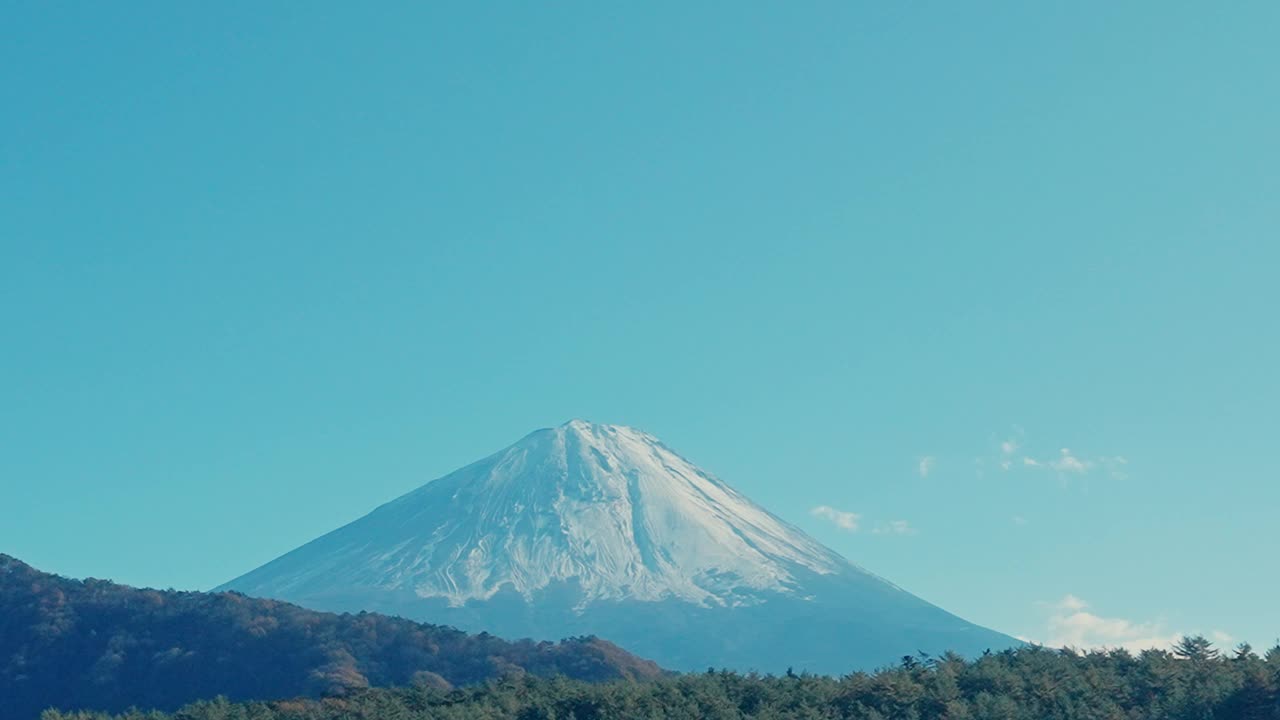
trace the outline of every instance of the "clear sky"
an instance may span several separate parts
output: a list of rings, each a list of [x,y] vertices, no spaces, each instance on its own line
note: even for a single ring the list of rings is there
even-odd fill
[[[575,417],[639,426],[867,568],[973,621],[1036,640],[1136,644],[1191,630],[1270,644],[1280,633],[1275,570],[1280,388],[1280,90],[1280,6],[1273,2],[1195,3],[257,3],[5,3],[0,12],[0,549],[48,571],[163,587],[209,589],[410,489],[544,427]]]

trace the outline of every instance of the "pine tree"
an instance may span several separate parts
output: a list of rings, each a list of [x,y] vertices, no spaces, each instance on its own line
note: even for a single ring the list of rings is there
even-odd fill
[[[1219,658],[1219,652],[1212,647],[1212,643],[1203,636],[1197,635],[1195,636],[1184,636],[1179,642],[1174,645],[1173,651],[1176,656],[1183,659],[1200,662]]]

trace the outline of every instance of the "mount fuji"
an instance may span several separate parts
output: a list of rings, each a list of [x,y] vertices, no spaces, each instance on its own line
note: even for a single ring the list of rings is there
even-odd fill
[[[694,670],[711,666],[771,672],[792,668],[832,674],[873,668],[917,652],[973,654],[1018,645],[1015,639],[964,621],[857,566],[678,455],[652,435],[628,427],[576,421],[534,432],[506,449],[423,486],[218,588],[291,601],[320,610],[385,612],[504,636],[550,639],[589,634],[601,636],[673,669]]]

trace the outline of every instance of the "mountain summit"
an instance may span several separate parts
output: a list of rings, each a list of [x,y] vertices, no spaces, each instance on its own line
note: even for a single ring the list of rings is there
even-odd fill
[[[599,634],[675,669],[700,669],[709,665],[773,671],[789,666],[833,673],[882,664],[918,650],[973,652],[1016,644],[1015,640],[956,618],[855,565],[675,453],[653,436],[633,428],[574,420],[558,427],[536,431],[508,448],[424,486],[227,584],[225,588],[332,610],[377,610],[506,635],[547,639],[580,634]]]
[[[409,591],[422,598],[443,598],[451,607],[488,599],[507,588],[528,599],[555,583],[576,582],[584,605],[601,600],[681,600],[701,606],[732,606],[754,603],[760,591],[795,593],[797,572],[836,574],[848,564],[840,557],[676,454],[651,435],[631,428],[575,420],[556,428],[536,431],[505,450],[422,487],[228,585],[251,594],[320,594],[339,588],[371,587]]]

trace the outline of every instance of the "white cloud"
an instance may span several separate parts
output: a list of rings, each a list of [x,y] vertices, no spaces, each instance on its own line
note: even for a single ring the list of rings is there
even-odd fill
[[[1054,609],[1072,611],[1072,612],[1082,610],[1089,606],[1086,602],[1071,594],[1067,594],[1062,599],[1051,605]]]
[[[1127,457],[1117,455],[1112,457],[1102,457],[1098,459],[1098,463],[1108,471],[1112,478],[1122,480],[1128,478],[1124,470],[1128,463]]]
[[[1111,648],[1123,648],[1133,651],[1155,648],[1168,650],[1187,633],[1168,629],[1162,620],[1140,621],[1117,617],[1108,617],[1091,612],[1089,604],[1074,594],[1067,594],[1058,601],[1039,604],[1047,613],[1043,644],[1050,647],[1071,647],[1083,650]],[[1232,642],[1231,636],[1216,629],[1210,634],[1214,641],[1225,646]]]
[[[1018,526],[1025,526],[1030,522],[1024,517],[1019,515],[1015,515],[1012,519],[1014,524]]]
[[[1001,442],[1000,446],[1001,456],[998,461],[1001,470],[1006,471],[1010,470],[1013,464],[1013,456],[1020,446],[1016,439],[1011,438]]]
[[[929,476],[937,460],[932,456],[922,456],[918,462],[918,472],[921,478],[925,478]]]
[[[820,505],[809,510],[812,516],[828,520],[841,529],[850,532],[856,532],[858,529],[858,523],[860,519],[860,515],[856,513],[838,510],[826,505]]]
[[[1167,649],[1181,637],[1181,633],[1168,631],[1160,621],[1140,622],[1118,617],[1106,617],[1090,612],[1088,603],[1073,594],[1068,594],[1056,602],[1042,604],[1048,611],[1045,644],[1051,647],[1071,647],[1080,649],[1123,648],[1135,651],[1151,648]]]
[[[878,526],[872,530],[873,534],[888,535],[913,535],[917,534],[917,530],[904,520],[893,520]]]
[[[858,532],[862,529],[862,514],[842,510],[826,505],[818,505],[810,509],[810,514],[814,517],[828,521],[840,529],[849,532]],[[892,520],[884,522],[879,522],[869,529],[871,534],[878,535],[914,535],[919,532],[905,520]]]
[[[1058,474],[1065,482],[1068,475],[1086,475],[1098,470],[1105,471],[1112,479],[1123,479],[1127,477],[1125,471],[1129,463],[1128,459],[1122,455],[1089,457],[1079,455],[1068,448],[1061,448],[1057,456],[1045,459],[1041,459],[1028,455],[1014,455],[1010,451],[1016,452],[1019,448],[1017,444],[1010,441],[1002,444],[1001,449],[1002,454],[996,459],[1002,469],[1010,470],[1017,466],[1025,469],[1050,470]]]
[[[1067,448],[1061,448],[1059,457],[1049,462],[1048,465],[1055,470],[1065,473],[1074,473],[1081,474],[1089,472],[1093,468],[1094,464],[1091,460],[1083,460],[1077,457]]]

